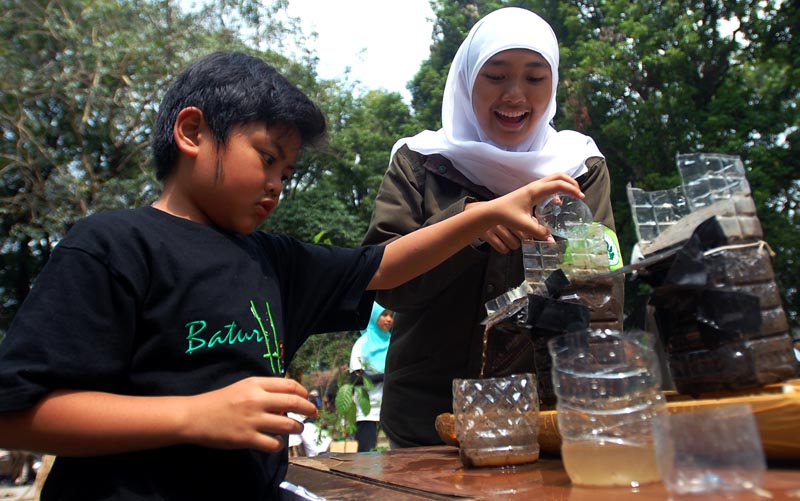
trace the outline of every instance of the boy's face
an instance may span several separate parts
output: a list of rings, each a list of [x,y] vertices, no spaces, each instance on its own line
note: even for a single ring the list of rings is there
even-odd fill
[[[231,131],[227,144],[218,146],[211,138],[210,130],[206,129],[206,141],[201,142],[191,179],[192,191],[190,201],[207,224],[213,224],[227,230],[242,234],[249,234],[265,221],[277,205],[284,181],[293,174],[293,167],[301,146],[299,134],[293,128],[279,127],[268,128],[262,124],[253,123],[238,126]]]

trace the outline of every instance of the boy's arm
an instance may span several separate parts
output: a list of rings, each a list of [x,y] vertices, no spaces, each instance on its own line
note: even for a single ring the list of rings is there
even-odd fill
[[[559,193],[584,198],[577,182],[567,174],[555,174],[529,184],[502,197],[486,202],[472,204],[464,212],[430,226],[421,228],[387,244],[381,264],[366,289],[372,290],[393,288],[433,268],[473,241],[490,228],[497,225],[502,225],[516,232],[522,238],[546,239],[549,235],[548,231],[538,223],[532,215],[533,207],[547,197]]]
[[[308,394],[302,386],[289,378],[253,378],[243,380],[221,389],[194,396],[144,397],[85,391],[59,391],[51,393],[30,410],[0,413],[0,447],[35,451],[68,456],[100,455],[150,449],[179,444],[189,444],[226,449],[252,448],[268,452],[278,451],[285,445],[279,435],[302,432],[303,424],[285,416],[286,411],[316,417],[316,407],[307,400]]]

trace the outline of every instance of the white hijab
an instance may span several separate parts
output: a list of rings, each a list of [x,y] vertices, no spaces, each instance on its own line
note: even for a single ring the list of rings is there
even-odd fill
[[[412,137],[399,140],[393,147],[392,156],[405,143],[413,150],[423,154],[439,153],[451,160],[456,168],[472,182],[486,187],[497,195],[503,195],[531,182],[557,172],[564,172],[575,178],[586,172],[586,158],[602,155],[591,138],[575,131],[557,131],[549,125],[555,115],[559,56],[558,42],[550,25],[536,14],[526,9],[508,7],[491,12],[475,24],[458,50],[452,63],[444,89],[442,109],[442,128],[437,131],[426,130]],[[529,49],[542,55],[549,64],[552,72],[552,94],[546,112],[529,137],[514,147],[508,148],[494,145],[481,129],[472,106],[472,89],[478,73],[485,62],[499,52],[517,48]]]

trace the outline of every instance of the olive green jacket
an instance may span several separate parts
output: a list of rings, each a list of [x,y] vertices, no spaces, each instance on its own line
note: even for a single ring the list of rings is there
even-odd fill
[[[430,445],[442,443],[434,427],[436,415],[452,411],[452,379],[457,378],[476,378],[480,372],[486,302],[521,284],[524,279],[521,250],[501,254],[485,244],[478,247],[469,246],[429,272],[395,289],[377,293],[378,302],[396,313],[387,359],[380,423],[390,439],[400,446]],[[380,187],[371,223],[363,244],[385,244],[399,237],[462,212],[467,202],[488,200],[495,197],[486,188],[471,183],[442,155],[422,155],[403,146],[395,155]],[[615,227],[610,198],[610,179],[605,160],[599,157],[587,159],[588,172],[577,179],[596,220],[614,231]]]

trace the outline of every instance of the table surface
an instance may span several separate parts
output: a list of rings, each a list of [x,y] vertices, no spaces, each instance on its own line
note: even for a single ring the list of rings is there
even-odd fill
[[[457,448],[448,446],[402,449],[365,453],[332,454],[310,458],[304,457],[291,459],[286,481],[327,500],[383,500],[387,501],[465,499],[471,500],[524,499],[570,501],[599,500],[665,500],[671,497],[661,483],[647,484],[635,489],[627,487],[584,487],[572,485],[558,456],[543,457],[535,463],[509,468],[465,469],[460,461]],[[674,499],[681,501],[696,499],[711,500],[800,500],[800,464],[784,464],[769,467],[764,483],[759,490],[723,495],[683,496]]]

